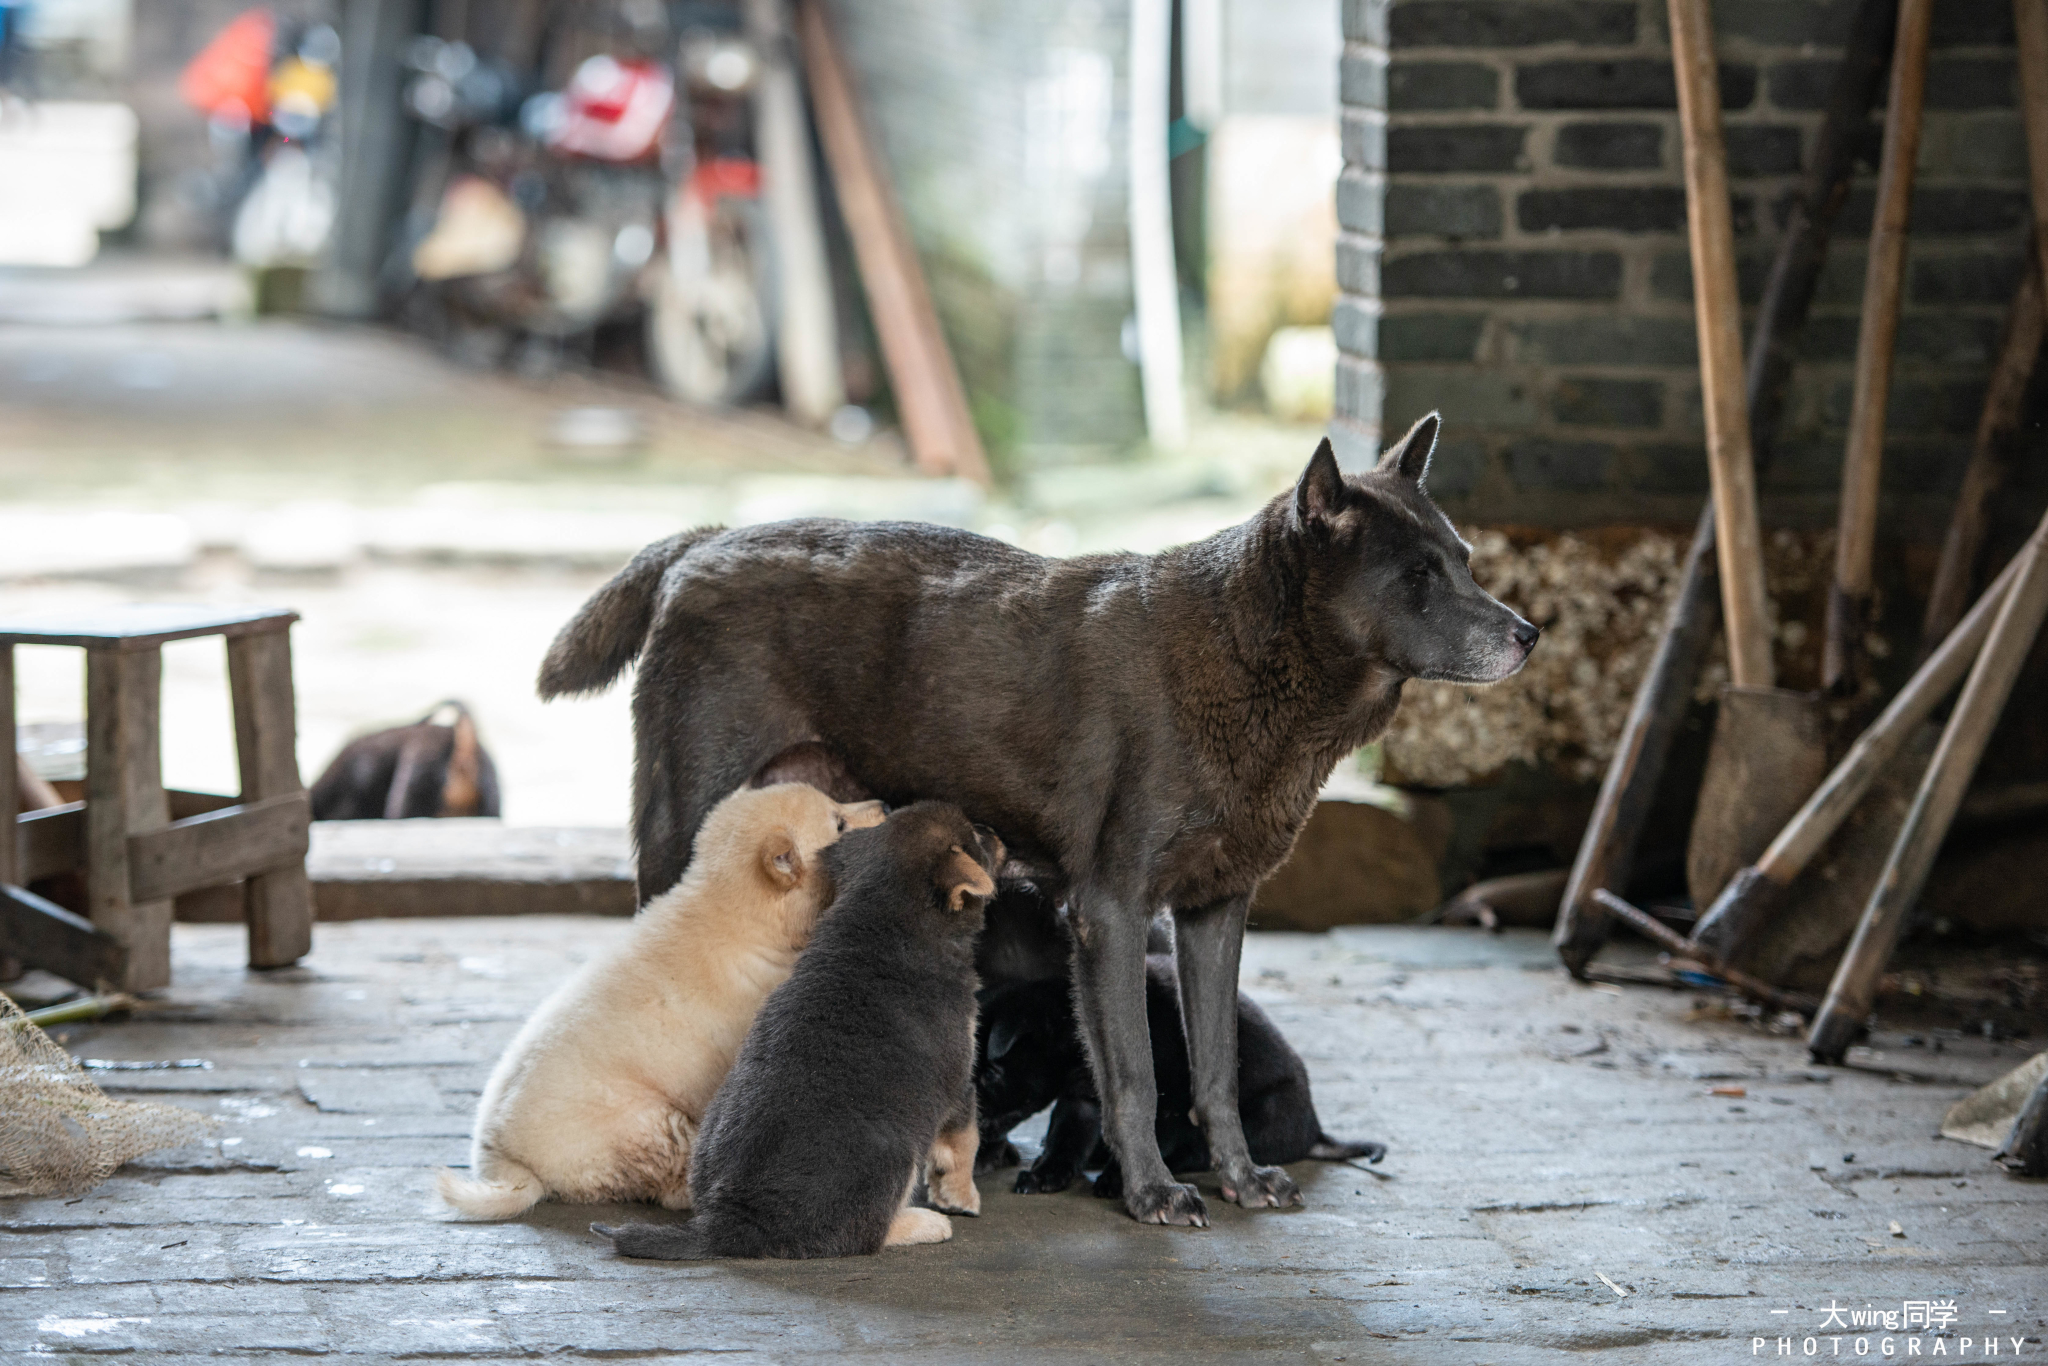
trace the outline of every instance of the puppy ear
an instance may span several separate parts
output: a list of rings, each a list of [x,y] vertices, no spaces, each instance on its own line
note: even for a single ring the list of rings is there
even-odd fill
[[[784,891],[794,888],[801,880],[805,871],[804,862],[790,833],[786,830],[778,830],[764,841],[760,854],[763,873],[772,884]]]
[[[957,911],[963,909],[966,897],[986,898],[993,895],[996,887],[985,867],[955,844],[941,860],[936,881],[946,896],[949,909]]]
[[[1335,459],[1332,444],[1326,436],[1320,443],[1297,484],[1294,503],[1296,521],[1299,526],[1328,525],[1342,508],[1343,480]]]
[[[992,1026],[987,1040],[986,1055],[989,1060],[996,1060],[1001,1058],[1015,1046],[1022,1031],[1015,1021],[1003,1018]]]
[[[1440,413],[1432,411],[1416,421],[1403,438],[1385,452],[1378,467],[1381,472],[1397,473],[1421,487],[1425,482],[1441,423]]]

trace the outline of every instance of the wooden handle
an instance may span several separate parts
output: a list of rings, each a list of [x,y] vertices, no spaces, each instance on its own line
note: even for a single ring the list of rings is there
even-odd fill
[[[2028,145],[2031,193],[2037,262],[2048,272],[2048,0],[2015,0],[2014,7],[2022,115]]]
[[[971,416],[961,381],[929,296],[925,278],[885,168],[869,136],[864,113],[840,48],[819,0],[802,0],[796,13],[821,144],[834,182],[913,459],[928,474],[955,474],[986,485],[991,480],[986,456]]]
[[[1871,232],[1856,363],[1850,430],[1845,453],[1834,584],[1829,601],[1823,665],[1823,683],[1833,692],[1852,693],[1861,682],[1863,638],[1871,584],[1871,566],[1880,487],[1885,426],[1922,111],[1933,0],[1902,0],[1891,78],[1876,208]]]
[[[1673,57],[1685,150],[1689,231],[1710,471],[1714,503],[1722,598],[1732,680],[1739,687],[1771,687],[1774,679],[1740,332],[1740,310],[1712,25],[1707,0],[1670,0]]]
[[[1807,1042],[1816,1061],[1838,1063],[1875,1002],[1875,986],[1894,948],[1906,916],[1919,893],[2048,610],[2048,516],[2016,562],[2018,573],[1995,619],[1848,948],[1838,967]]]

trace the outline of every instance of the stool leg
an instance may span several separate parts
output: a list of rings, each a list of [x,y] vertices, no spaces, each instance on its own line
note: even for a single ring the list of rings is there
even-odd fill
[[[127,841],[131,838],[169,825],[168,801],[161,780],[160,739],[161,654],[155,648],[133,651],[94,649],[87,653],[87,714],[86,839],[89,918],[129,950],[125,990],[145,990],[170,984],[170,938],[173,904],[170,898],[139,903],[132,900]]]
[[[6,755],[0,758],[0,884],[15,884],[21,881],[18,864],[19,842],[17,827],[20,805],[20,794],[17,790],[17,755],[14,650],[13,645],[0,645],[0,736],[8,746]]]
[[[229,638],[227,648],[242,797],[244,802],[304,791],[296,760],[295,701],[288,630]],[[245,887],[250,966],[261,968],[287,966],[311,950],[313,901],[304,862],[250,877]]]

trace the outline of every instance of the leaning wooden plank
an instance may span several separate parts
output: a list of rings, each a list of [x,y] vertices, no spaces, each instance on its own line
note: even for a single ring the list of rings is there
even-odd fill
[[[986,485],[991,475],[956,366],[931,302],[925,278],[841,49],[820,0],[803,0],[798,7],[798,26],[820,139],[842,210],[913,458],[925,473],[958,475]]]
[[[1972,448],[1945,539],[1923,621],[1923,651],[1948,636],[1963,612],[1973,589],[1991,515],[1992,503],[2010,468],[2025,394],[2038,358],[2048,313],[2045,308],[2039,259],[2030,257],[2024,279],[2010,306],[2002,346],[1986,392]]]
[[[1908,911],[1916,900],[2048,610],[2048,537],[2037,532],[2019,561],[2020,568],[1972,670],[1851,944],[1841,961],[1807,1040],[1815,1061],[1838,1063],[1863,1025],[1874,1001],[1877,983],[1894,948]]]
[[[0,953],[88,987],[122,982],[128,974],[129,950],[115,938],[84,919],[14,884],[0,884]]]

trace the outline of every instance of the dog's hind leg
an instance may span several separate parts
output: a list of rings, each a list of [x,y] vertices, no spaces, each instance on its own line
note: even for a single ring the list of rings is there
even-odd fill
[[[1281,1207],[1302,1203],[1298,1188],[1283,1169],[1252,1163],[1238,1107],[1237,996],[1241,951],[1248,906],[1247,897],[1235,897],[1199,908],[1175,911],[1175,953],[1184,1030],[1189,1050],[1196,1120],[1203,1130],[1224,1197],[1246,1208]]]
[[[1124,1206],[1139,1222],[1207,1227],[1206,1207],[1194,1187],[1174,1181],[1162,1160],[1155,1135],[1156,1086],[1147,1018],[1145,975],[1146,916],[1098,891],[1079,890],[1072,900],[1077,1017],[1104,1110],[1105,1130],[1126,1174]]]
[[[937,1209],[950,1214],[979,1215],[981,1208],[980,1194],[974,1180],[975,1162],[980,1140],[976,1107],[976,1094],[970,1081],[963,1096],[941,1128],[928,1154],[928,1194],[930,1201]]]

